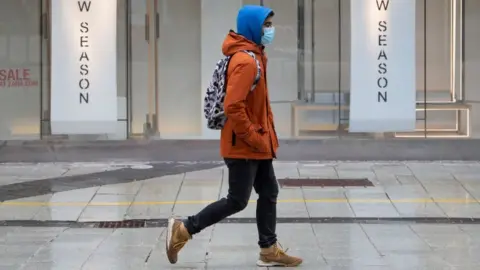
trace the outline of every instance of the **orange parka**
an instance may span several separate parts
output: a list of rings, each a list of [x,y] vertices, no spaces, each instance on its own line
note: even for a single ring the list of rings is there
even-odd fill
[[[221,132],[221,156],[225,158],[254,159],[269,159],[276,158],[276,152],[279,146],[274,123],[273,115],[270,104],[268,87],[266,74],[267,62],[267,58],[264,52],[264,47],[260,46],[240,35],[230,30],[223,44],[222,50],[225,56],[232,56],[228,66],[227,75],[227,79],[226,96],[224,102],[224,109],[227,119],[226,123]],[[244,52],[245,50],[253,52],[259,62],[261,70],[261,75],[255,89],[251,92],[251,88],[254,83],[257,73],[257,65],[254,58]]]

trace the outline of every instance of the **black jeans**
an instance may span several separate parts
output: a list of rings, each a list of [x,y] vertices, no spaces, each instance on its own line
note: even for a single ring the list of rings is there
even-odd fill
[[[227,197],[213,203],[206,207],[197,214],[189,217],[184,222],[185,226],[191,235],[198,233],[208,226],[215,224],[225,218],[245,209],[250,198],[252,187],[254,188],[259,197],[257,201],[256,216],[257,227],[259,235],[259,241],[258,243],[261,248],[268,248],[277,242],[276,229],[276,207],[279,190],[273,167],[272,160],[224,159],[229,171],[229,188]]]

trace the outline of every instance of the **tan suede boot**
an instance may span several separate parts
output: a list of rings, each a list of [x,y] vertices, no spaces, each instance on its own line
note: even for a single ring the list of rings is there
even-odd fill
[[[304,261],[300,258],[288,255],[286,253],[281,247],[278,242],[270,247],[263,249],[262,247],[259,258],[257,262],[257,266],[262,267],[273,267],[277,266],[288,267],[295,267],[301,264]]]
[[[178,254],[180,251],[191,238],[191,237],[184,225],[182,221],[176,220],[174,218],[170,218],[168,222],[166,241],[166,251],[168,259],[171,264],[175,264],[178,259]]]

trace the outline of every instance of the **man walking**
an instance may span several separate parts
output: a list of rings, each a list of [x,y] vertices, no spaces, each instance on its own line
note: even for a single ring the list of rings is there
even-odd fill
[[[179,252],[192,237],[204,229],[246,208],[253,187],[259,196],[257,203],[256,216],[259,239],[260,253],[257,265],[262,267],[275,266],[299,266],[303,259],[287,255],[281,248],[277,242],[276,227],[276,206],[279,189],[276,179],[272,162],[276,155],[278,144],[269,98],[266,72],[267,64],[267,58],[264,52],[264,47],[270,44],[273,40],[275,32],[272,21],[274,14],[271,9],[261,6],[247,5],[240,9],[237,19],[237,32],[230,31],[223,44],[222,50],[225,56],[231,56],[227,71],[226,84],[226,94],[224,102],[224,109],[227,120],[221,132],[221,154],[224,159],[229,171],[229,188],[227,197],[209,205],[195,215],[189,217],[183,221],[170,218],[168,223],[166,244],[168,260],[173,264],[177,262]],[[257,72],[260,72],[260,77],[256,82]],[[255,58],[248,54],[253,53]]]

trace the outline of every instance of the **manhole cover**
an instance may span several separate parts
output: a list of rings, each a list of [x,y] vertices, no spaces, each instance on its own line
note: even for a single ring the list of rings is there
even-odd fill
[[[366,178],[354,179],[330,179],[310,178],[300,179],[287,178],[283,179],[277,179],[281,187],[369,187],[374,186],[373,183]]]
[[[137,221],[110,221],[100,222],[94,227],[101,228],[144,228],[146,223],[147,222],[139,220]]]

